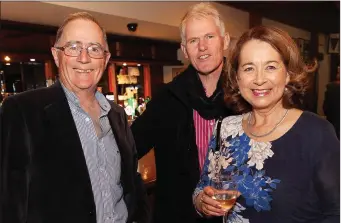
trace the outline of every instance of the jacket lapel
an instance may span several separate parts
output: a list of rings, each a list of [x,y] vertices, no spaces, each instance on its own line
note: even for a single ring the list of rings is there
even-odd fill
[[[69,182],[88,188],[86,196],[91,196],[94,202],[91,183],[81,143],[75,123],[64,92],[59,82],[49,88],[51,88],[50,94],[52,103],[44,107],[44,121],[50,134],[53,134],[54,142],[55,143],[54,148],[59,149],[55,159],[58,159],[62,166],[60,168],[64,173],[70,175],[72,182]],[[127,139],[127,125],[124,113],[120,112],[116,105],[111,104],[111,109],[108,114],[108,118],[121,156],[121,184],[124,190],[124,199],[128,207],[131,206],[131,193],[134,189],[133,177],[133,155],[130,147],[133,145]],[[87,206],[92,207],[94,203],[89,203]]]
[[[132,155],[129,150],[128,145],[126,133],[126,125],[125,120],[115,106],[112,105],[111,108],[110,112],[108,114],[109,121],[112,128],[113,133],[121,156],[121,183],[124,189],[125,194],[131,191],[131,184],[129,183],[131,174],[132,164],[132,160],[128,160],[127,158],[131,157],[132,159]]]
[[[93,198],[92,188],[90,178],[87,167],[84,154],[81,143],[75,123],[73,119],[71,111],[64,92],[59,82],[53,86],[50,87],[51,103],[44,108],[44,122],[46,126],[46,131],[53,136],[53,143],[52,147],[58,152],[54,152],[55,159],[60,164],[59,169],[61,174],[68,175],[68,179],[72,179],[69,183],[75,187],[84,186],[88,187],[86,196]],[[92,207],[92,202],[88,204]]]
[[[123,188],[124,200],[127,206],[128,212],[128,218],[127,222],[131,222],[133,215],[136,203],[135,201],[136,197],[135,198],[134,171],[135,171],[133,162],[135,158],[132,153],[133,143],[135,142],[129,140],[128,133],[129,135],[129,127],[125,115],[124,111],[120,112],[117,105],[111,104],[111,109],[108,114],[109,121],[111,125],[114,136],[121,155],[121,184]]]

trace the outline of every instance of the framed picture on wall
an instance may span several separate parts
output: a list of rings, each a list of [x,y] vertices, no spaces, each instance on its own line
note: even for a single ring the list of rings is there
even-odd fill
[[[329,35],[328,48],[328,53],[340,53],[340,34],[336,33],[338,34],[331,34]]]

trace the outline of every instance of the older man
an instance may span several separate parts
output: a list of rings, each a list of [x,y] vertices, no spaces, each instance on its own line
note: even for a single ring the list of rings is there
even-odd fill
[[[60,27],[57,33],[56,42],[52,50],[53,57],[59,70],[59,81],[51,87],[30,91],[10,97],[3,103],[0,116],[1,148],[1,173],[0,177],[1,199],[0,219],[1,223],[107,223],[124,223],[133,221],[137,200],[142,200],[137,195],[137,187],[141,185],[141,181],[137,173],[137,159],[134,141],[123,109],[118,106],[108,102],[102,94],[95,90],[110,58],[105,31],[95,19],[89,13],[77,13],[69,16]]]
[[[139,157],[143,156],[154,146],[157,172],[155,210],[154,223],[186,223],[203,222],[208,219],[199,218],[192,203],[192,194],[198,181],[208,147],[208,141],[212,133],[216,120],[230,114],[229,110],[223,104],[223,91],[220,84],[222,80],[221,75],[223,69],[224,59],[223,54],[229,44],[229,36],[225,31],[225,25],[218,11],[210,3],[200,3],[191,7],[182,20],[180,28],[182,40],[181,48],[185,56],[191,63],[188,68],[169,84],[147,104],[147,110],[131,125],[136,144]]]

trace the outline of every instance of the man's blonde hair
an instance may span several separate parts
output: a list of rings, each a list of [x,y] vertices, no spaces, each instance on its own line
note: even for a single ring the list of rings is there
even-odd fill
[[[90,13],[86,12],[76,12],[78,13],[73,13],[69,15],[68,16],[63,22],[59,28],[56,35],[56,40],[54,45],[57,46],[58,43],[63,33],[63,31],[66,25],[73,21],[80,19],[80,20],[84,20],[91,21],[98,25],[100,29],[101,29],[103,34],[103,38],[105,42],[105,46],[104,47],[108,49],[108,44],[107,40],[106,31],[105,30],[95,18]]]
[[[186,39],[185,32],[187,21],[192,18],[199,19],[212,17],[215,21],[217,26],[219,27],[221,34],[222,38],[225,34],[225,25],[221,15],[220,14],[216,8],[211,4],[206,2],[202,2],[194,5],[190,7],[183,18],[182,18],[180,26],[181,38],[182,44],[186,45]]]

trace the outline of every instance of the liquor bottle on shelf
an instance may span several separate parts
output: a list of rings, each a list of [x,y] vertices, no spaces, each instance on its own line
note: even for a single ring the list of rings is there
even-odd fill
[[[1,80],[0,83],[1,90],[1,94],[4,98],[6,92],[6,88],[5,84],[3,80]]]
[[[1,91],[0,93],[4,99],[6,92],[6,87],[4,77],[4,71],[2,70],[0,70],[0,87]]]

